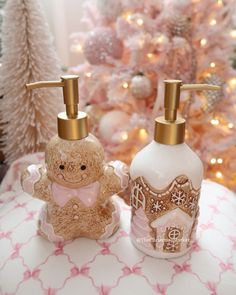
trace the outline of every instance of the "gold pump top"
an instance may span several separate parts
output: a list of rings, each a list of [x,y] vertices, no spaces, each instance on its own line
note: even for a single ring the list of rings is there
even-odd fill
[[[201,84],[182,84],[182,80],[164,80],[165,86],[164,109],[165,109],[164,116],[156,118],[155,123],[154,140],[157,142],[162,144],[173,145],[179,144],[184,142],[185,132],[185,120],[181,117],[177,117],[177,111],[179,107],[180,95],[181,91],[186,90],[219,90],[220,86],[215,85]]]
[[[76,75],[65,75],[61,77],[61,81],[43,81],[26,84],[27,89],[32,89],[46,87],[62,87],[63,89],[64,104],[66,105],[66,112],[59,113],[57,117],[58,129],[58,136],[63,139],[68,140],[78,140],[88,136],[88,125],[87,114],[83,112],[78,111],[79,96],[78,85],[78,81],[79,77]]]

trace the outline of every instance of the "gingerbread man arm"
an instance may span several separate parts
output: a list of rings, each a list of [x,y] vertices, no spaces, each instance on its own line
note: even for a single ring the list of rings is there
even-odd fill
[[[49,201],[50,200],[51,190],[51,182],[48,178],[47,176],[46,169],[41,165],[29,165],[22,174],[21,179],[21,184],[24,191],[34,197],[45,201]]]
[[[126,165],[120,161],[113,161],[111,162],[110,162],[105,166],[104,173],[100,180],[101,186],[101,191],[104,198],[109,197],[126,189],[129,183],[129,174],[127,165]]]

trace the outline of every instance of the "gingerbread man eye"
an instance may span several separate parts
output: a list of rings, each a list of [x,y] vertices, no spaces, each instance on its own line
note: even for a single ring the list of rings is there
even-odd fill
[[[61,164],[59,167],[60,170],[64,170],[65,168],[65,166]]]
[[[82,165],[80,168],[82,169],[80,170],[85,170],[86,169],[86,165]]]

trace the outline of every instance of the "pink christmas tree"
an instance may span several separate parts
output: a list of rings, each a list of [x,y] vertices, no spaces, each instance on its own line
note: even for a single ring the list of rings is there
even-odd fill
[[[235,101],[236,83],[235,72],[231,66],[231,56],[236,42],[236,32],[231,28],[233,0],[208,0],[204,1],[194,0],[149,0],[145,1],[133,0],[97,0],[97,6],[93,5],[88,1],[85,7],[85,13],[83,21],[87,23],[90,33],[73,33],[71,49],[83,55],[86,60],[84,64],[76,66],[69,70],[81,75],[81,97],[85,104],[90,104],[86,108],[89,113],[94,131],[106,147],[107,154],[111,158],[118,158],[130,162],[134,154],[144,145],[153,138],[154,117],[163,113],[163,79],[180,79],[185,83],[210,83],[222,86],[221,92],[207,91],[199,93],[183,93],[181,100],[181,113],[187,120],[187,141],[199,154],[205,165],[206,175],[212,179],[217,180],[231,187],[236,187],[236,167],[235,126],[236,110],[234,106]]]

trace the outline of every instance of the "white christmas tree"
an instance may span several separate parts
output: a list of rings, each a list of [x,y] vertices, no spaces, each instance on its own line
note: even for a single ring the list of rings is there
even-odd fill
[[[2,29],[2,62],[0,80],[2,98],[0,102],[0,123],[2,124],[4,135],[2,140],[4,145],[3,151],[6,158],[6,162],[10,163],[22,155],[42,150],[51,136],[56,133],[56,118],[60,104],[60,93],[54,89],[42,89],[31,91],[26,90],[25,84],[33,81],[57,79],[60,74],[59,64],[47,23],[38,1],[34,0],[8,0],[6,4]]]

